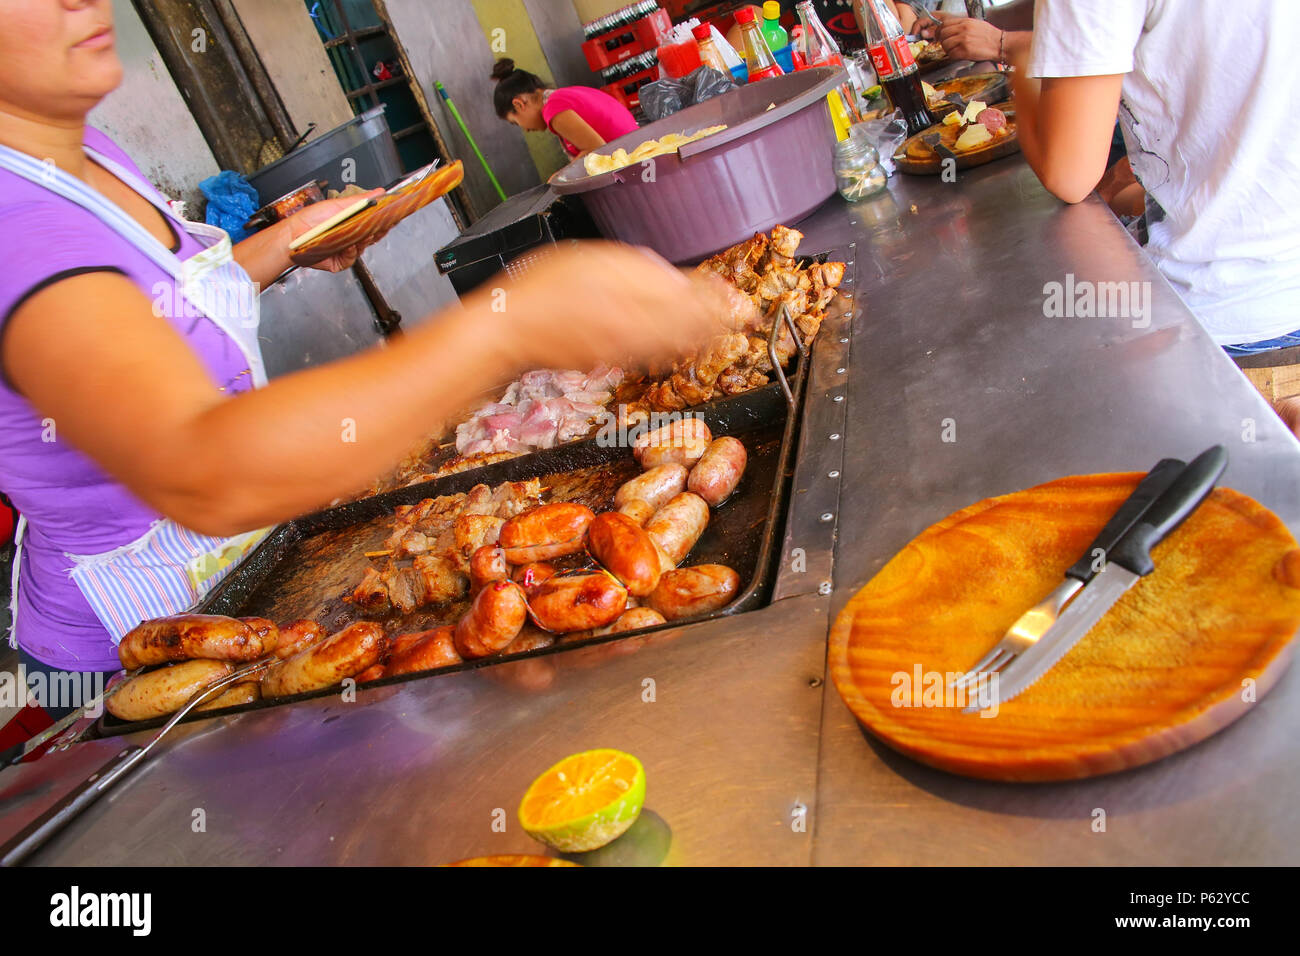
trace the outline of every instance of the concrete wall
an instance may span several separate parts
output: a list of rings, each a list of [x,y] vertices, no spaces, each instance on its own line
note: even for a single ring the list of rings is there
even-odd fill
[[[123,84],[90,113],[89,123],[107,133],[127,152],[148,178],[165,195],[187,201],[190,216],[200,218],[204,202],[197,183],[219,171],[213,155],[131,3],[121,0],[113,4],[117,49],[124,66]]]
[[[311,138],[349,121],[354,115],[340,85],[303,0],[232,0],[242,22],[295,126],[302,133],[313,121],[318,126]]]

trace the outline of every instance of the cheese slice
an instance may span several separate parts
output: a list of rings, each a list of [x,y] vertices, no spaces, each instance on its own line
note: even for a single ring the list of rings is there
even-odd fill
[[[963,123],[962,114],[955,110],[945,115],[942,121],[943,125],[954,126]]]
[[[987,104],[983,101],[975,100],[968,103],[967,107],[962,116],[962,121],[966,123],[974,123],[980,112],[987,108]]]
[[[939,97],[936,89],[927,82],[922,81],[921,84],[925,97],[929,100],[933,100]]]
[[[980,124],[972,124],[966,128],[958,138],[955,144],[955,149],[959,151],[969,150],[979,146],[989,141],[993,138],[988,129]]]

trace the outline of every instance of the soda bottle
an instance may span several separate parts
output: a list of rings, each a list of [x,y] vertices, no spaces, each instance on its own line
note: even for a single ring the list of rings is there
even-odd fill
[[[935,121],[928,109],[915,61],[902,28],[892,10],[881,0],[856,0],[869,55],[881,85],[893,106],[902,111],[906,121],[909,135],[913,135],[933,125]]]
[[[768,46],[777,62],[785,73],[793,72],[792,52],[788,34],[780,24],[780,4],[775,0],[766,0],[762,6],[764,19],[761,29]]]
[[[766,78],[784,75],[783,71],[774,58],[755,20],[753,8],[745,7],[736,12],[736,22],[740,24],[743,42],[743,55],[745,59],[750,83]]]
[[[837,44],[818,16],[811,0],[802,0],[797,5],[797,11],[802,25],[802,53],[807,67],[845,66]]]

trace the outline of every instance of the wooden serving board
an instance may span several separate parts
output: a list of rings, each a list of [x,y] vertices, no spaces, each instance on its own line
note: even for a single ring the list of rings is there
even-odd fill
[[[464,176],[462,161],[458,160],[440,169],[428,169],[418,178],[414,176],[394,187],[357,213],[310,238],[304,235],[291,246],[290,260],[300,266],[310,266],[333,256],[344,253],[363,242],[368,242],[385,233],[403,219],[459,186]]]
[[[959,127],[938,124],[905,140],[895,151],[893,159],[899,170],[906,173],[921,175],[935,175],[943,170],[943,158],[932,149],[926,148],[923,155],[918,155],[912,147],[925,137],[938,133],[944,145],[951,148],[959,134]],[[990,105],[1007,114],[1009,135],[991,141],[977,148],[955,153],[955,168],[960,170],[978,166],[1020,151],[1017,132],[1014,100]]]
[[[956,93],[967,103],[978,99],[990,103],[1007,100],[1008,84],[1007,74],[1000,72],[983,73],[963,75],[931,84],[939,93]],[[938,120],[957,109],[956,105],[950,102],[944,101],[937,103],[927,103],[930,113]]]
[[[961,775],[1008,781],[1049,781],[1094,776],[1142,765],[1191,746],[1243,716],[1272,686],[1286,667],[1300,619],[1300,547],[1279,519],[1257,502],[1230,489],[1217,488],[1195,513],[1153,552],[1156,570],[1133,587],[1052,670],[990,717],[965,712],[949,684],[997,643],[1016,618],[1055,587],[1140,480],[1141,474],[1105,474],[1067,478],[969,506],[927,529],[891,560],[843,609],[830,632],[829,661],[833,682],[858,720],[887,745],[923,763]]]

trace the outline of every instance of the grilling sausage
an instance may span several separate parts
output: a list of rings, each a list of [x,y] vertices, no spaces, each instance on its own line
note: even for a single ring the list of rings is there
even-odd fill
[[[279,640],[274,653],[279,659],[287,659],[305,648],[322,640],[327,636],[323,627],[314,621],[306,619],[298,619],[279,627]]]
[[[646,607],[637,607],[626,610],[614,623],[601,628],[597,628],[593,633],[594,637],[651,627],[666,623],[664,616],[654,609]]]
[[[502,650],[517,636],[527,617],[527,605],[522,588],[513,582],[504,581],[489,584],[476,597],[467,611],[455,626],[454,637],[456,649],[465,658],[478,658],[488,656]]]
[[[647,600],[647,604],[670,621],[706,613],[719,609],[729,603],[736,597],[739,586],[739,576],[733,569],[720,565],[708,564],[673,570],[663,575],[658,586]]]
[[[684,492],[675,496],[657,512],[646,525],[644,530],[674,565],[680,564],[697,542],[707,526],[709,519],[708,505],[702,498],[691,492]]]
[[[631,519],[615,511],[597,515],[588,529],[588,550],[595,559],[623,583],[632,596],[648,595],[657,586],[661,572],[660,558],[650,537]]]
[[[711,442],[704,454],[689,474],[686,488],[700,496],[710,507],[717,507],[733,493],[738,484],[747,464],[747,453],[743,444],[733,437],[722,437]]]
[[[399,637],[415,639],[403,643],[400,650],[394,650],[384,671],[385,677],[436,669],[462,663],[462,659],[455,646],[454,634],[455,626],[448,625]]]
[[[559,502],[539,506],[509,519],[501,528],[497,544],[505,551],[506,561],[516,565],[547,560],[582,551],[588,526],[595,516],[590,509],[580,504],[569,502]]]
[[[527,591],[558,573],[553,565],[543,562],[535,562],[515,568],[511,579],[518,583]]]
[[[260,683],[255,677],[247,681],[238,682],[216,695],[214,699],[205,702],[195,707],[194,711],[208,711],[243,705],[261,700]]]
[[[702,419],[691,417],[678,420],[640,436],[635,440],[633,448],[634,456],[644,469],[649,470],[665,464],[676,463],[689,468],[700,459],[712,438],[711,432]]]
[[[567,633],[592,629],[611,623],[621,615],[626,607],[627,591],[620,583],[606,574],[594,573],[551,578],[531,591],[528,603],[534,622],[545,630],[557,633]]]
[[[487,583],[509,580],[509,567],[503,550],[495,544],[488,544],[477,549],[470,558],[470,595],[476,595]]]
[[[248,624],[230,617],[196,614],[181,614],[143,622],[124,636],[118,647],[119,658],[124,668],[130,671],[143,666],[198,658],[239,662],[253,661],[264,654],[263,641]]]
[[[184,705],[194,693],[231,673],[234,668],[229,662],[213,660],[189,660],[148,672],[127,680],[105,704],[107,710],[117,718],[128,721],[146,720],[172,713]]]
[[[653,515],[657,509],[649,503],[641,499],[631,499],[618,507],[618,512],[628,517],[636,523],[639,527],[643,527]]]
[[[264,697],[281,697],[333,686],[345,679],[360,674],[379,662],[385,651],[387,642],[382,626],[373,622],[356,622],[318,644],[306,648],[289,658],[271,666],[262,678],[262,692]]]
[[[279,629],[272,621],[261,617],[242,617],[238,619],[249,626],[262,642],[263,654],[267,654],[275,651],[279,643]]]
[[[676,463],[667,463],[647,470],[640,475],[624,483],[615,493],[614,502],[615,507],[620,509],[629,502],[639,499],[649,504],[654,510],[658,510],[674,496],[687,489],[688,470],[684,465]]]

